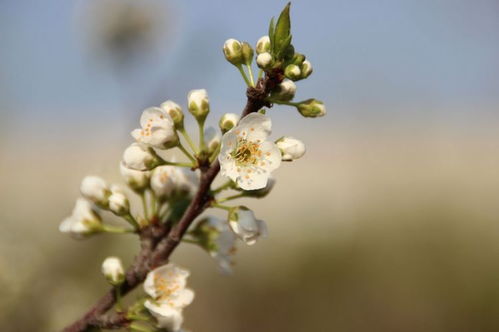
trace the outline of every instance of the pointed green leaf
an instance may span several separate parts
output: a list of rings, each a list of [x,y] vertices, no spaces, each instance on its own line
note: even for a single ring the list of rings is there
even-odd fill
[[[274,46],[275,44],[274,40],[275,26],[275,20],[273,16],[270,22],[269,28],[269,32],[268,33],[271,45],[271,51],[273,54],[272,50],[274,50]]]
[[[274,37],[275,45],[276,45],[274,49],[277,54],[282,53],[285,48],[289,45],[291,41],[290,32],[291,28],[290,17],[290,7],[291,3],[288,3],[281,13],[278,19],[277,23],[275,27]]]

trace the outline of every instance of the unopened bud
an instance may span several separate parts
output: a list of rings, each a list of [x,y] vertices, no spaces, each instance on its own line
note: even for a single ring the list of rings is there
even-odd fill
[[[271,54],[267,52],[266,52],[259,54],[257,57],[257,64],[260,68],[265,69],[267,69],[271,67],[273,59]]]
[[[313,68],[310,62],[311,61],[306,60],[302,63],[301,68],[301,79],[304,79],[308,77],[312,74],[313,70]]]
[[[163,103],[160,106],[165,112],[169,114],[173,121],[176,129],[182,129],[184,126],[184,115],[180,106],[174,102],[170,100],[168,100]]]
[[[205,89],[199,89],[195,90],[191,90],[188,95],[188,108],[191,114],[199,121],[204,121],[206,117],[210,110],[209,103],[207,92]]]
[[[212,127],[208,127],[205,131],[204,136],[205,134],[205,144],[207,148],[210,155],[216,151],[220,144],[221,139],[221,135],[220,134],[216,129]]]
[[[326,114],[326,109],[323,102],[319,101],[315,99],[309,99],[297,105],[297,108],[300,113],[301,114],[305,117],[312,117],[312,118],[325,116],[324,115]]]
[[[267,52],[269,52],[271,47],[271,44],[269,36],[263,36],[257,41],[256,48],[256,53],[259,54]]]
[[[300,53],[295,53],[292,60],[292,63],[296,65],[301,66],[302,64],[305,60],[306,59],[305,55],[304,55]]]
[[[128,147],[126,148],[123,154],[123,161],[126,167],[137,170],[143,171],[152,169],[157,163],[156,157],[147,146],[137,143],[133,143]]]
[[[109,210],[119,216],[127,215],[130,211],[130,204],[128,199],[125,193],[119,186],[113,185],[111,188],[111,194],[109,197]]]
[[[258,238],[267,236],[267,228],[265,222],[261,220],[257,220],[253,212],[245,207],[241,206],[234,210],[229,213],[229,225],[234,233],[242,240],[248,245],[252,245],[256,242]]]
[[[274,99],[281,101],[289,101],[293,99],[295,95],[296,91],[296,85],[292,80],[288,79],[284,79],[277,87],[272,93],[271,97]]]
[[[300,158],[304,155],[306,150],[304,143],[297,139],[290,137],[283,136],[275,142],[277,146],[281,151],[283,161],[292,161]]]
[[[149,171],[142,171],[136,170],[129,168],[122,162],[120,164],[120,172],[125,181],[130,188],[136,192],[143,192],[149,185],[150,176],[151,172]]]
[[[221,118],[219,122],[219,126],[222,132],[223,133],[224,133],[236,126],[240,118],[240,116],[234,113],[225,113]]]
[[[123,265],[121,261],[118,257],[107,257],[103,262],[101,270],[104,275],[109,283],[114,286],[118,286],[124,282],[125,276]]]
[[[301,72],[300,67],[296,66],[298,65],[291,64],[285,67],[285,76],[290,79],[294,81],[300,79],[301,77]]]
[[[108,198],[111,193],[107,184],[106,181],[99,177],[95,176],[86,176],[82,181],[80,188],[80,191],[83,196],[84,197],[89,200],[101,207],[107,207],[108,203]]]
[[[242,49],[242,44],[237,40],[233,39],[229,39],[224,43],[223,50],[226,59],[231,63],[236,66],[238,66],[244,63],[244,59]]]
[[[252,63],[254,54],[254,52],[252,48],[249,43],[245,42],[243,42],[242,45],[242,49],[243,59],[244,63],[248,65]]]

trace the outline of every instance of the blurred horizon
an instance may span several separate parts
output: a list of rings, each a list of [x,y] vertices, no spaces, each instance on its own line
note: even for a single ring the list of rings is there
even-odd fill
[[[275,172],[278,184],[267,199],[241,201],[269,224],[270,237],[250,247],[239,245],[233,277],[219,275],[214,261],[200,249],[186,246],[174,254],[172,261],[192,271],[189,284],[196,292],[196,300],[185,310],[187,331],[253,331],[430,332],[499,331],[499,64],[499,3],[495,0],[456,0],[292,1],[292,33],[297,51],[305,53],[315,69],[309,79],[298,82],[297,100],[313,97],[324,100],[329,113],[321,119],[304,119],[294,109],[278,106],[268,112],[273,122],[273,139],[287,134],[305,141],[307,152],[301,160],[285,164]],[[99,272],[103,258],[117,254],[128,264],[137,250],[137,242],[131,237],[101,236],[78,242],[58,232],[59,222],[71,212],[82,177],[97,174],[111,183],[121,183],[118,166],[124,148],[132,142],[130,131],[136,127],[142,110],[171,98],[185,109],[188,90],[207,88],[212,111],[207,123],[215,127],[223,112],[239,113],[245,101],[245,86],[236,69],[225,60],[220,49],[227,38],[236,38],[254,44],[267,30],[269,19],[278,14],[287,1],[203,2],[188,0],[23,0],[0,1],[0,69],[0,218],[3,226],[0,235],[0,323],[5,331],[56,331],[86,310],[108,287]],[[187,126],[194,129],[194,123],[186,113]]]

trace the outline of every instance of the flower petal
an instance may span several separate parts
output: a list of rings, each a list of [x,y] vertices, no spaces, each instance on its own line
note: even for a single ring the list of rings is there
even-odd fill
[[[241,119],[241,120],[236,128],[235,133],[244,137],[250,141],[258,141],[262,142],[270,135],[271,131],[271,122],[270,118],[262,114],[258,113],[252,113]]]

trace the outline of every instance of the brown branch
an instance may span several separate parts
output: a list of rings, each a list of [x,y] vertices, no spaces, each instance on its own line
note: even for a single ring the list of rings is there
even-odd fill
[[[178,245],[191,224],[208,206],[212,199],[210,195],[210,188],[221,167],[217,159],[212,165],[200,165],[201,176],[198,190],[179,222],[170,230],[163,224],[154,224],[141,231],[141,249],[134,262],[127,270],[125,281],[120,288],[122,297],[143,282],[148,272],[154,268],[167,262],[171,254]],[[86,313],[81,318],[65,328],[63,332],[80,332],[87,331],[93,327],[98,327],[110,329],[115,329],[126,326],[130,323],[123,313],[104,315],[116,302],[115,290],[111,289]],[[283,79],[282,73],[273,73],[258,81],[256,87],[249,87],[246,92],[247,102],[240,118],[242,118],[251,113],[259,111],[263,106],[272,107],[266,100],[269,94]]]

